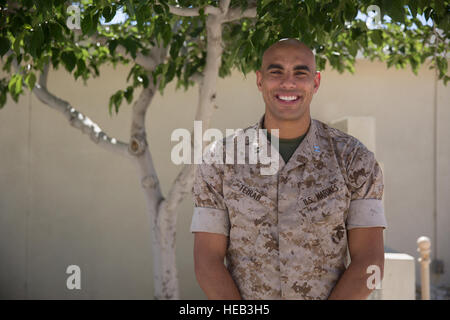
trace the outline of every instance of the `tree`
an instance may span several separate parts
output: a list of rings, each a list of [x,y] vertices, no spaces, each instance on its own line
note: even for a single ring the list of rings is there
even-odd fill
[[[178,299],[179,295],[175,257],[175,231],[178,205],[190,191],[193,183],[194,165],[183,165],[167,196],[162,195],[146,135],[145,117],[155,93],[163,90],[168,83],[175,80],[178,87],[188,88],[197,84],[200,93],[195,119],[203,122],[204,130],[209,126],[216,100],[217,78],[229,75],[234,67],[246,73],[259,68],[263,51],[276,40],[287,37],[298,38],[315,50],[318,68],[324,69],[327,62],[340,72],[353,71],[356,56],[359,52],[368,58],[386,61],[388,66],[404,67],[410,65],[414,73],[428,58],[444,82],[448,81],[447,66],[448,34],[449,30],[448,1],[404,0],[393,1],[333,0],[322,1],[264,0],[260,1],[234,0],[133,0],[119,1],[107,0],[91,1],[38,0],[4,1],[0,2],[0,54],[6,77],[0,80],[0,107],[6,105],[7,95],[17,102],[21,94],[28,88],[45,104],[64,115],[71,125],[87,135],[98,146],[126,157],[137,164],[141,186],[146,197],[148,213],[153,220],[152,240],[153,248],[155,299]],[[48,70],[62,67],[76,79],[80,77],[84,80],[100,76],[99,67],[104,64],[130,64],[129,86],[110,95],[109,113],[119,112],[123,100],[133,104],[133,115],[129,142],[119,141],[106,133],[93,121],[47,88]],[[366,13],[372,4],[381,9],[381,23],[370,29],[357,13]],[[120,10],[127,19],[121,24],[107,25]],[[431,25],[420,23],[419,15],[431,20]],[[80,18],[80,29],[70,27],[77,24],[77,13]],[[201,140],[193,145],[202,145],[201,137],[194,137]]]

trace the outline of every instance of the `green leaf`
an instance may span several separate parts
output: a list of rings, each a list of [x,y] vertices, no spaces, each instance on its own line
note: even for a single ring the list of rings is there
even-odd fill
[[[4,37],[0,37],[0,57],[4,57],[3,56],[10,48],[11,47],[11,43],[8,38]]]
[[[176,66],[174,62],[171,62],[169,65],[167,72],[165,75],[166,80],[164,81],[167,83],[169,83],[174,78],[176,69]]]
[[[84,74],[86,71],[86,65],[83,59],[78,59],[76,62],[77,69],[75,73],[75,77],[76,79],[80,76]]]
[[[30,50],[33,57],[38,57],[41,55],[42,49],[42,45],[45,39],[44,38],[44,34],[41,27],[38,26],[32,33],[31,40],[31,46]]]
[[[133,92],[134,90],[132,86],[128,86],[125,92],[124,91],[124,95],[129,105],[132,102],[133,98]]]
[[[137,25],[139,30],[143,30],[144,25],[149,21],[151,20],[152,14],[151,8],[148,4],[144,3],[145,4],[140,4],[137,10],[136,11],[136,17]],[[152,32],[149,32],[148,35],[150,38]],[[153,23],[151,23],[152,28],[153,27]]]
[[[267,13],[272,14],[278,6],[277,1],[271,0],[266,0],[262,3],[260,12],[258,12],[258,16],[263,16]]]
[[[183,43],[183,37],[178,34],[174,36],[174,40],[171,45],[170,50],[170,55],[172,59],[176,59],[178,55],[180,49]]]
[[[305,2],[308,14],[308,15],[315,10],[315,0],[306,0]]]
[[[115,50],[118,44],[118,40],[114,39],[115,40],[110,40],[108,43],[108,48],[110,52],[111,55],[114,55],[115,54]]]
[[[417,15],[417,9],[418,3],[417,5],[417,0],[409,0],[409,2],[408,6],[411,12],[413,18],[415,18]]]
[[[105,7],[102,11],[102,15],[105,19],[106,24],[107,23],[111,21],[115,16],[116,12],[116,8],[113,6],[107,6],[109,7]]]
[[[140,77],[142,77],[143,81],[142,80],[144,88],[147,88],[149,84],[149,79],[147,75],[145,74],[144,74]]]
[[[6,102],[8,89],[7,86],[8,83],[6,79],[5,78],[1,78],[3,79],[0,79],[0,108],[1,110],[4,106]]]
[[[127,50],[132,56],[134,58],[136,58],[137,47],[137,43],[131,38],[129,37],[127,38],[118,40],[120,41],[120,42]]]
[[[99,22],[100,18],[100,11],[96,13],[92,18],[92,23],[90,33],[89,33],[90,35],[96,32],[97,30],[97,26]]]
[[[415,57],[411,56],[409,56],[408,59],[410,63],[413,73],[416,75],[418,74],[418,69],[419,63]]]
[[[1,110],[4,106],[6,102],[6,94],[3,90],[0,94],[0,108]]]
[[[168,1],[164,0],[160,0],[161,1],[159,1],[161,5],[162,3],[162,5],[167,13],[170,11],[168,4],[166,2]]]
[[[130,70],[128,75],[126,79],[127,81],[128,82],[131,76],[134,75],[137,70],[136,67],[138,65],[134,65],[136,66],[133,66]]]
[[[169,43],[172,37],[172,32],[171,28],[169,24],[165,24],[164,26],[164,30],[162,36],[164,42],[164,46],[167,46]]]
[[[356,16],[358,12],[357,7],[352,3],[345,3],[344,16],[346,20],[347,21],[352,21]]]
[[[52,47],[54,48],[51,48],[51,61],[54,69],[55,67],[55,70],[58,66],[60,61],[60,57],[59,52],[60,54],[60,49],[56,48]]]
[[[258,29],[258,30],[254,32],[251,39],[252,43],[258,44],[256,43],[261,43],[262,40],[265,35],[267,35],[267,33],[262,29]]]
[[[275,0],[264,0],[260,1],[260,7],[261,9],[265,9],[270,3],[274,1]]]
[[[77,60],[75,54],[74,55],[73,51],[66,51],[61,54],[61,58],[67,70],[71,73],[74,68]]]
[[[444,57],[436,57],[436,64],[441,74],[446,74],[447,72],[448,66],[447,59]]]
[[[129,0],[125,1],[125,2],[127,10],[128,13],[130,17],[134,17],[135,15],[134,5],[132,0]]]
[[[121,105],[123,98],[124,93],[122,90],[118,90],[115,94],[110,97],[109,106],[109,114],[112,115],[112,109],[113,105],[116,113],[116,114],[118,113],[120,105]]]
[[[83,34],[85,35],[89,35],[92,31],[93,25],[92,21],[92,17],[88,14],[84,16],[81,22],[81,29]]]
[[[405,10],[403,0],[394,0],[396,1],[388,0],[384,0],[383,2],[382,11],[384,11],[392,18],[394,22],[400,22],[404,23],[405,21]]]
[[[55,39],[57,41],[62,41],[64,40],[63,33],[62,34],[63,30],[62,27],[57,23],[50,22],[49,25],[50,33],[54,40]]]
[[[351,41],[349,46],[348,49],[350,54],[354,57],[357,55],[358,47],[357,42],[353,41]]]
[[[382,30],[373,30],[370,37],[373,42],[378,46],[382,46],[383,42]]]
[[[154,5],[153,8],[155,12],[155,13],[160,14],[164,14],[164,8],[162,6],[158,5]]]
[[[30,90],[33,90],[34,87],[36,82],[36,77],[34,73],[32,72],[30,72],[25,78],[25,82]]]
[[[8,85],[8,89],[15,102],[18,102],[18,98],[20,94],[22,91],[22,83],[23,79],[21,74],[14,74],[11,78]]]
[[[16,36],[14,40],[13,49],[15,51],[16,55],[17,56],[21,55],[20,54],[21,41],[23,37],[23,34],[20,34]]]

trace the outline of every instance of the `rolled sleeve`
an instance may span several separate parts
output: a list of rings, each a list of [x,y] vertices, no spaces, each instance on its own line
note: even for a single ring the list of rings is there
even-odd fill
[[[195,207],[190,230],[192,232],[205,232],[222,234],[228,236],[229,234],[230,223],[229,221],[228,212],[225,210],[211,208]]]
[[[230,225],[227,207],[226,207],[223,194],[223,167],[217,164],[207,164],[203,163],[196,166],[193,190],[194,210],[190,231],[193,232],[205,232],[223,234],[228,237]],[[205,152],[213,152],[214,150],[208,150]]]
[[[361,144],[355,149],[348,167],[348,173],[351,198],[346,223],[347,229],[374,227],[380,227],[387,228],[387,222],[385,217],[382,199],[384,188],[382,171],[378,163],[375,158],[374,154]]]
[[[387,223],[385,218],[383,204],[381,200],[375,199],[363,199],[361,200],[355,200],[351,201],[348,213],[347,220],[347,230],[350,230],[354,228],[377,227],[387,228]]]

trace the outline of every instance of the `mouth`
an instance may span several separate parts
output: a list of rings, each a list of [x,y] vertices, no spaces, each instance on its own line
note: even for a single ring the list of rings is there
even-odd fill
[[[291,104],[295,103],[301,98],[299,95],[293,94],[279,94],[275,95],[275,97],[278,101],[284,104]]]

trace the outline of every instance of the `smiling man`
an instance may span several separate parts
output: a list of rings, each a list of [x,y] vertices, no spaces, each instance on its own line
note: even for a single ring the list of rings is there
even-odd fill
[[[265,103],[265,114],[258,123],[228,138],[224,142],[234,142],[249,129],[267,129],[267,135],[258,136],[257,147],[273,144],[272,149],[279,161],[279,169],[274,175],[260,175],[261,164],[201,164],[197,166],[193,191],[195,206],[191,229],[195,233],[194,254],[196,276],[201,287],[209,299],[366,299],[370,292],[367,270],[379,270],[381,279],[384,265],[383,237],[382,232],[386,225],[382,203],[383,183],[382,172],[373,154],[355,138],[310,117],[310,104],[320,85],[320,74],[316,70],[314,54],[306,45],[295,39],[283,39],[266,50],[263,56],[261,69],[256,72],[258,88],[261,92]],[[214,144],[207,153],[214,154],[219,144]],[[347,249],[352,262],[347,266]]]

